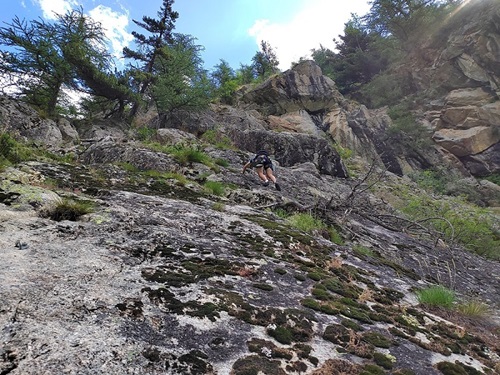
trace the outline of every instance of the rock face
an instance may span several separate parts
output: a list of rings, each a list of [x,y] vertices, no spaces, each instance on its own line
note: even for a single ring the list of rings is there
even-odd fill
[[[320,68],[313,61],[305,61],[282,74],[272,77],[257,87],[243,94],[240,100],[245,108],[257,109],[265,115],[279,115],[300,110],[305,110],[310,113],[323,112],[335,108],[344,100],[341,94],[337,90],[334,82],[329,78],[323,75]]]
[[[440,232],[424,231],[421,223],[410,223],[386,202],[392,191],[417,188],[400,175],[441,163],[480,177],[499,170],[497,75],[498,23],[486,23],[489,31],[464,27],[463,47],[455,35],[436,62],[434,74],[454,71],[447,83],[446,93],[421,116],[436,144],[423,156],[400,151],[386,135],[392,121],[384,109],[373,110],[345,100],[314,63],[305,62],[241,94],[239,107],[215,106],[205,112],[154,120],[158,143],[190,147],[207,154],[211,162],[184,161],[129,138],[130,128],[111,120],[75,124],[40,119],[28,106],[0,98],[2,127],[19,139],[33,140],[51,149],[76,150],[75,163],[27,162],[0,170],[0,375],[78,374],[263,375],[390,374],[438,375],[445,373],[492,374],[499,371],[500,265],[442,240]],[[433,284],[449,286],[465,301],[477,297],[491,308],[487,319],[478,320],[420,304],[415,291]],[[382,174],[387,191],[376,192],[370,181],[349,178],[337,146],[350,148],[359,158],[378,160],[390,174]],[[272,154],[281,191],[262,186],[255,175],[241,175],[241,167],[256,150],[265,148]],[[304,232],[286,215],[313,212],[323,225]],[[498,185],[469,178],[461,184],[498,193]],[[233,147],[222,148],[200,141],[210,134],[220,140],[229,139]],[[482,0],[490,18],[497,20],[497,2]],[[78,213],[79,204],[93,209]]]
[[[211,151],[231,163],[220,173],[213,173],[212,179],[230,182],[236,187],[222,196],[210,195],[194,182],[184,185],[116,167],[125,161],[141,169],[164,166],[165,154],[152,154],[132,144],[104,145],[88,149],[89,167],[32,163],[22,166],[24,178],[10,169],[2,174],[2,179],[16,179],[18,185],[48,179],[61,188],[51,192],[62,198],[93,201],[95,210],[76,221],[58,221],[41,216],[37,205],[30,205],[36,195],[46,194],[43,188],[37,193],[21,191],[4,199],[12,185],[2,185],[4,195],[0,194],[0,300],[0,369],[3,374],[24,375],[47,373],[111,374],[196,374],[241,375],[250,373],[279,374],[320,374],[344,367],[354,375],[375,366],[422,375],[439,375],[438,366],[449,363],[459,370],[474,368],[482,373],[491,370],[498,359],[498,342],[494,325],[488,326],[491,333],[475,330],[473,325],[459,326],[419,307],[412,289],[425,285],[424,279],[453,283],[457,292],[478,296],[498,308],[500,285],[494,275],[500,272],[499,265],[456,248],[444,248],[381,224],[359,209],[375,197],[358,197],[357,211],[344,217],[343,225],[356,235],[356,241],[338,246],[323,232],[302,233],[263,207],[309,206],[337,195],[336,203],[351,192],[345,180],[319,174],[312,164],[279,169],[283,192],[265,189],[239,173],[238,151]],[[452,280],[449,271],[442,264],[453,264]],[[189,169],[206,173],[200,164]],[[170,168],[187,174],[181,165]],[[356,250],[362,243],[365,253]]]
[[[63,134],[57,125],[53,120],[41,119],[37,112],[26,104],[9,99],[5,97],[0,97],[0,118],[2,122],[2,127],[7,131],[26,141],[31,141],[47,145],[53,145],[54,147],[61,146],[63,142]],[[63,129],[68,129],[67,124],[63,123]],[[69,136],[70,132],[66,130],[64,135]]]

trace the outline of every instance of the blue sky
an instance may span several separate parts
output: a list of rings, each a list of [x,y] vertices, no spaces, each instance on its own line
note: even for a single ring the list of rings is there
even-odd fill
[[[205,50],[202,56],[206,70],[210,70],[224,58],[235,70],[242,64],[250,64],[252,58],[259,49],[260,40],[266,40],[276,50],[281,70],[289,69],[291,63],[309,55],[311,49],[321,45],[334,49],[333,39],[343,32],[344,24],[350,17],[351,13],[366,14],[369,9],[368,0],[271,0],[176,0],[172,8],[180,14],[176,24],[175,32],[191,35],[197,39],[197,44],[204,46]],[[133,48],[133,38],[130,33],[136,29],[132,19],[140,20],[144,15],[156,18],[163,0],[3,0],[0,16],[0,26],[5,26],[16,16],[29,20],[42,18],[48,21],[54,17],[54,13],[63,14],[70,9],[82,6],[84,13],[101,22],[110,41],[110,50],[118,56],[125,45]]]

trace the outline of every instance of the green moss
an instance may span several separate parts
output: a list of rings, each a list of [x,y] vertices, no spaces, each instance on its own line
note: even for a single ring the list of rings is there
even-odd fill
[[[141,272],[143,278],[148,281],[153,282],[165,284],[169,286],[175,287],[179,287],[187,285],[196,282],[196,279],[193,275],[180,273],[171,271],[167,269],[143,269]]]
[[[376,352],[373,354],[373,358],[376,364],[386,369],[392,369],[393,367],[393,362],[391,358],[382,353]]]
[[[324,275],[322,273],[316,272],[309,272],[307,276],[311,279],[315,281],[319,281],[324,278]]]
[[[344,283],[339,280],[334,278],[327,279],[321,283],[330,291],[345,297],[352,298],[358,298],[359,294],[361,293],[361,289],[351,285]]]
[[[414,371],[409,369],[403,368],[399,368],[392,371],[392,375],[416,375]]]
[[[314,287],[311,292],[314,297],[321,300],[328,300],[332,299],[332,295],[323,287],[320,285],[318,285]]]
[[[364,366],[363,367],[363,368],[359,375],[385,375],[386,373],[382,368],[376,365],[369,364]]]
[[[178,359],[182,370],[187,373],[189,368],[189,373],[196,374],[207,374],[213,372],[213,368],[211,364],[207,362],[208,356],[204,353],[198,350],[193,350],[188,353],[181,356]]]
[[[280,343],[289,345],[292,341],[294,337],[293,338],[293,334],[291,330],[283,326],[279,326],[275,329],[268,329],[268,334],[274,338]]]
[[[341,322],[342,325],[347,328],[351,329],[355,331],[362,331],[365,329],[359,325],[355,322],[351,320],[347,319],[343,319]]]
[[[461,365],[449,362],[441,362],[436,365],[436,366],[439,371],[445,375],[469,375],[469,373]]]
[[[296,273],[295,275],[294,273],[294,278],[298,280],[298,281],[302,281],[302,282],[306,280],[306,277],[304,275]]]
[[[351,338],[349,330],[345,327],[341,325],[336,324],[332,324],[327,326],[323,335],[323,338],[337,345],[345,346],[349,344]]]
[[[251,285],[254,286],[252,287],[266,291],[272,291],[274,289],[270,284],[264,283],[255,283]]]
[[[281,268],[276,268],[274,271],[274,272],[280,274],[280,275],[284,275],[288,272],[285,269]]]
[[[384,288],[381,290],[377,290],[377,292],[374,297],[375,301],[379,302],[379,303],[387,305],[391,305],[399,302],[405,296],[404,293],[402,293],[396,290],[388,288]]]
[[[310,298],[306,298],[301,301],[301,304],[306,307],[310,308],[314,310],[319,311],[321,310],[321,304],[315,299]]]
[[[204,303],[202,304],[196,301],[192,301],[182,302],[174,297],[175,295],[165,288],[154,289],[147,287],[142,289],[142,293],[146,293],[150,300],[161,309],[168,312],[181,315],[187,315],[200,318],[207,318],[214,322],[219,316],[220,307],[212,303]]]
[[[372,332],[367,332],[362,335],[362,339],[366,342],[371,344],[377,347],[384,348],[388,348],[392,345],[392,341],[388,338],[380,333],[371,331]]]
[[[272,360],[256,355],[252,355],[242,358],[238,359],[233,365],[232,369],[231,374],[236,375],[258,375],[259,373],[270,374],[282,375],[286,375],[285,372],[281,369],[281,365],[280,361]]]

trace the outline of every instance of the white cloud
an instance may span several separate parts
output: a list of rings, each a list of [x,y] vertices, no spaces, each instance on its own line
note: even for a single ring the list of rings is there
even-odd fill
[[[119,13],[106,6],[99,5],[89,12],[90,17],[95,21],[100,23],[104,31],[106,37],[110,40],[111,46],[111,52],[116,58],[120,58],[124,47],[129,45],[133,38],[131,34],[126,31],[129,21],[129,17],[128,13]]]
[[[320,44],[327,48],[334,49],[333,39],[343,33],[344,25],[350,18],[352,13],[363,15],[369,11],[370,7],[366,0],[351,0],[346,4],[340,1],[324,0],[308,0],[304,2],[304,6],[288,23],[273,23],[268,20],[257,20],[248,31],[249,35],[255,38],[258,47],[263,39],[268,42],[274,49],[280,62],[279,69],[284,70],[289,69],[292,62],[298,61],[302,57],[310,57],[310,51],[314,48],[319,48]]]
[[[76,6],[80,4],[75,0],[36,0],[41,8],[43,13],[43,17],[47,19],[55,19],[57,14],[61,15],[65,14]]]

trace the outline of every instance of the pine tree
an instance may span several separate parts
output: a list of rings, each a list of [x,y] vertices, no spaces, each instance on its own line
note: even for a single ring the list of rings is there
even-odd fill
[[[178,12],[172,10],[172,6],[175,0],[163,0],[163,3],[158,13],[158,20],[144,15],[142,21],[133,20],[134,23],[149,33],[151,35],[146,35],[134,31],[132,33],[138,46],[138,50],[133,50],[127,47],[123,49],[124,57],[137,61],[139,65],[131,65],[129,68],[129,73],[135,81],[135,85],[139,94],[141,95],[145,94],[150,86],[155,81],[154,69],[158,59],[165,56],[165,47],[170,45],[174,42],[173,31],[175,27],[175,22],[179,16]],[[132,110],[132,116],[134,116],[138,109],[139,104],[137,101]]]

